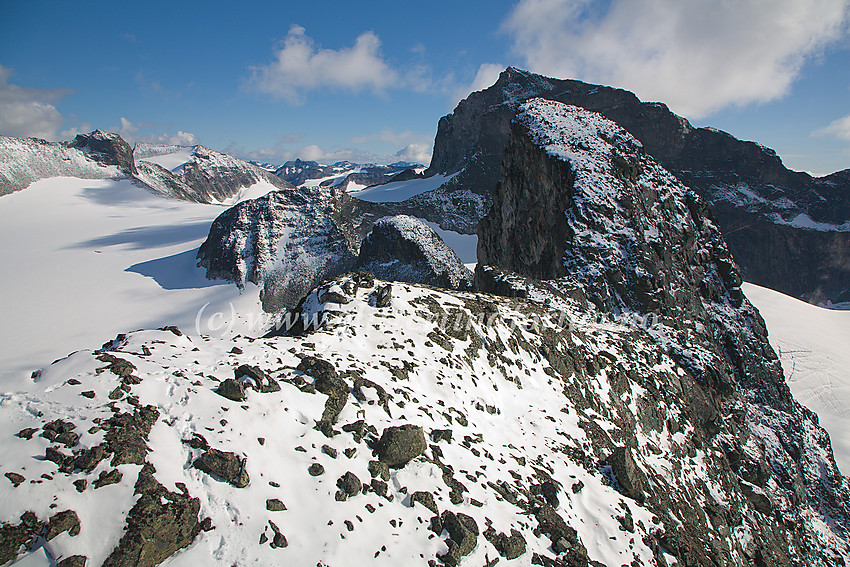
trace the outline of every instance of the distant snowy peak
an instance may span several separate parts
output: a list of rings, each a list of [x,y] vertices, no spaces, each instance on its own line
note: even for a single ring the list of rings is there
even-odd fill
[[[229,155],[199,145],[190,147],[182,146],[141,147],[142,154],[154,154],[138,161],[139,178],[155,191],[164,195],[190,201],[206,203],[227,203],[246,189],[263,183],[270,189],[281,189],[292,188],[290,184],[264,169]]]

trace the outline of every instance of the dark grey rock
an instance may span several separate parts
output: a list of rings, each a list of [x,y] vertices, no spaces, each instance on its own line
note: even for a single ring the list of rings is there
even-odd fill
[[[246,384],[235,379],[228,378],[221,382],[216,390],[216,393],[226,398],[236,402],[242,402],[247,399],[246,392]]]
[[[468,555],[476,547],[479,531],[475,520],[470,516],[460,513],[456,513],[449,511],[443,511],[441,518],[442,527],[449,533],[449,538],[446,542],[448,546],[448,552],[438,557],[446,564],[454,566],[459,564],[462,558]]]
[[[362,488],[362,483],[358,477],[349,471],[337,480],[337,487],[349,497],[355,496],[361,492]]]
[[[377,457],[390,468],[400,468],[406,465],[409,461],[425,452],[427,447],[423,429],[419,426],[410,424],[387,427],[383,432],[377,446]]]

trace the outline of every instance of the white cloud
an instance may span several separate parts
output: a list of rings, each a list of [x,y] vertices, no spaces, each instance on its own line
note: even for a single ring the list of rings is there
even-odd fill
[[[471,83],[467,85],[461,85],[456,88],[453,94],[454,102],[458,102],[467,97],[470,93],[488,88],[494,84],[505,67],[504,65],[497,63],[485,63],[480,65]]]
[[[820,137],[828,137],[835,138],[847,141],[850,141],[850,114],[841,118],[836,119],[828,125],[813,132],[811,136]]]
[[[521,0],[506,20],[503,28],[513,36],[515,49],[532,72],[611,85],[634,91],[642,100],[659,100],[667,103],[674,111],[692,118],[701,117],[726,106],[770,101],[786,94],[806,61],[819,55],[825,47],[846,34],[850,0],[740,0],[721,2],[714,0],[612,0],[609,4],[587,0]]]
[[[157,132],[151,131],[158,126],[153,123],[137,122],[133,122],[122,116],[120,119],[121,126],[118,130],[119,135],[126,141],[131,144],[141,142],[155,144],[172,145],[191,146],[199,144],[200,140],[195,134],[181,130],[173,132]]]
[[[430,144],[423,144],[415,143],[407,146],[393,155],[398,158],[399,161],[404,161],[429,165],[431,160],[432,148]]]
[[[307,34],[302,26],[293,25],[280,47],[276,50],[273,61],[267,65],[252,67],[251,85],[258,91],[282,98],[293,104],[301,104],[305,92],[325,87],[355,91],[368,90],[380,93],[398,81],[398,74],[381,55],[379,38],[370,30],[357,37],[353,46],[336,50],[320,48]]]
[[[57,131],[64,122],[64,118],[54,105],[46,101],[61,99],[72,91],[64,89],[31,89],[8,83],[12,73],[11,69],[0,65],[0,134],[15,137],[26,137],[31,136],[53,140],[57,138]]]

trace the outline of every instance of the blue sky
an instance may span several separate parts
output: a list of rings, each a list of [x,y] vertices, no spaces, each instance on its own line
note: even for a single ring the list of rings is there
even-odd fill
[[[199,143],[234,154],[277,163],[296,157],[332,161],[348,159],[360,161],[427,160],[438,120],[470,91],[490,85],[504,66],[513,65],[552,76],[609,84],[635,91],[643,100],[662,100],[697,125],[710,125],[775,148],[790,167],[821,173],[850,167],[850,37],[848,33],[848,0],[739,0],[735,2],[656,0],[539,0],[471,2],[205,2],[3,2],[0,6],[0,134],[35,135],[59,140],[97,127],[121,132],[128,140]]]

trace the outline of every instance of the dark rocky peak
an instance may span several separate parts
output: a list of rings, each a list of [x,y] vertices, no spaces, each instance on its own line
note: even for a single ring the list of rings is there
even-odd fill
[[[101,164],[117,166],[126,173],[135,175],[137,171],[135,165],[132,147],[117,134],[98,129],[88,134],[79,134],[69,143],[69,147],[82,150],[91,158]]]
[[[740,292],[741,277],[706,203],[650,157],[642,144],[622,128],[597,113],[548,100],[534,99],[521,105],[511,131],[492,208],[479,227],[479,265],[476,276],[479,289],[531,297],[541,289],[484,267],[489,264],[546,282],[572,301],[588,299],[599,316],[646,331],[694,382],[679,392],[702,435],[725,448],[737,476],[733,482],[757,506],[751,487],[754,479],[737,458],[760,446],[771,473],[757,482],[777,510],[801,509],[830,520],[837,543],[830,553],[846,553],[850,520],[850,487],[835,466],[828,435],[820,428],[815,417],[792,398],[760,315]],[[818,555],[805,550],[821,537],[811,528],[773,531],[773,521],[751,526],[776,554],[768,564],[790,564],[785,551],[815,561]],[[709,533],[703,524],[686,526],[676,548],[698,549]],[[788,516],[789,525],[803,525]]]
[[[371,272],[379,279],[425,284],[448,289],[468,290],[472,288],[473,274],[444,242],[434,230],[418,219],[404,215],[387,218],[376,223],[361,245],[357,268]]]
[[[423,203],[419,207],[429,219],[438,222],[450,212],[440,206],[450,192],[472,193],[488,201],[500,174],[500,166],[517,106],[528,98],[541,97],[598,112],[621,126],[642,143],[644,150],[678,179],[708,201],[746,280],[816,303],[831,300],[839,303],[850,296],[850,176],[841,172],[821,178],[787,169],[773,150],[754,142],[742,141],[714,128],[694,128],[687,120],[671,112],[664,104],[641,102],[632,92],[570,80],[548,78],[508,67],[493,86],[471,94],[439,122],[431,165],[425,174],[458,173],[433,202]],[[465,232],[472,232],[480,217],[468,219]]]

